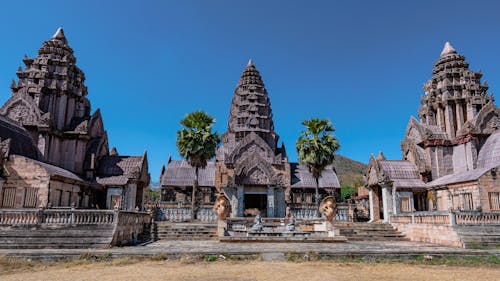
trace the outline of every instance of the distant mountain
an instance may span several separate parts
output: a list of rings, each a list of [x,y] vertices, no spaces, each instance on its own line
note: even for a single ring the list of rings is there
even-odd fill
[[[150,184],[150,188],[155,189],[159,188],[161,187],[159,182],[153,181],[151,181]]]
[[[363,180],[363,176],[366,172],[367,166],[366,164],[356,161],[341,155],[336,155],[335,157],[334,166],[341,185],[342,186],[349,186],[356,187],[360,186],[364,184]]]

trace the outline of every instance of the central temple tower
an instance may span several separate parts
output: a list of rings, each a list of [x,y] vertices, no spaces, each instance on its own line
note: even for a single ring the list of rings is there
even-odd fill
[[[284,145],[277,147],[278,137],[274,130],[270,101],[261,76],[251,59],[243,72],[234,93],[231,104],[227,132],[222,136],[223,146],[217,151],[216,174],[216,188],[232,198],[232,205],[238,216],[243,216],[245,209],[259,210],[263,215],[272,216],[283,216],[285,209],[285,187],[290,185],[290,165],[286,156]]]

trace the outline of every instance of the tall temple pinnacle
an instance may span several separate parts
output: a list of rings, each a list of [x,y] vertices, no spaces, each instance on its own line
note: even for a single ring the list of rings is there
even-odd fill
[[[455,49],[453,47],[450,42],[446,42],[440,55],[440,57],[443,57],[450,54],[455,54],[457,53]]]
[[[229,125],[228,132],[233,133],[237,141],[242,139],[252,132],[256,133],[262,138],[271,146],[273,150],[276,148],[277,136],[274,132],[274,126],[272,118],[272,111],[270,105],[270,101],[261,76],[259,72],[256,68],[252,60],[250,59],[241,76],[234,94],[230,111]]]
[[[65,36],[64,31],[62,28],[63,27],[59,27],[56,32],[51,38],[52,39],[57,39],[65,42],[66,44],[67,42],[67,40]]]

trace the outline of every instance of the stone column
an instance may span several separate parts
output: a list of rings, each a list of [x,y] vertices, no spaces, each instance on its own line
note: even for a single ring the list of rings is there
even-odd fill
[[[455,137],[455,134],[453,110],[452,109],[451,104],[446,104],[445,109],[445,123],[446,131],[449,137],[452,139]]]
[[[370,222],[373,222],[374,220],[374,210],[373,205],[374,207],[373,198],[373,193],[372,189],[369,189],[369,200]]]
[[[464,122],[463,109],[463,104],[461,103],[456,103],[456,107],[457,125],[457,131],[461,129]]]
[[[445,126],[443,122],[443,109],[439,106],[438,105],[437,112],[437,126],[438,126],[444,130],[445,130]]]
[[[275,193],[274,186],[268,186],[267,195],[267,217],[274,217],[275,215]]]
[[[243,217],[244,215],[244,186],[241,185],[237,187],[237,216],[239,217]]]
[[[468,101],[466,105],[467,113],[467,120],[472,120],[475,116],[475,110],[470,101],[469,102]]]
[[[388,222],[390,213],[389,214],[390,207],[389,203],[391,199],[390,196],[389,191],[387,187],[382,187],[382,198],[383,208],[384,222]]]
[[[393,214],[398,214],[398,197],[396,189],[396,187],[393,187],[392,190],[392,200]]]

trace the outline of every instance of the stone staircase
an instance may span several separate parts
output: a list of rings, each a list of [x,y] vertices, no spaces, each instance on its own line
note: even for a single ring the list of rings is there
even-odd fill
[[[408,241],[408,239],[401,233],[389,224],[379,223],[371,223],[349,222],[336,222],[334,227],[338,227],[340,231],[340,235],[347,237],[348,241]]]
[[[484,247],[489,248],[500,248],[500,232],[498,226],[456,226],[455,229],[461,239],[464,248]]]
[[[217,231],[217,224],[204,223],[200,222],[179,223],[165,222],[157,222],[157,236],[159,240],[218,240]]]
[[[113,239],[114,225],[110,224],[103,224],[101,225],[75,225],[71,226],[65,225],[57,225],[45,226],[47,225],[27,226],[23,225],[19,226],[0,226],[0,249],[31,249],[54,248],[96,248],[109,247]]]

